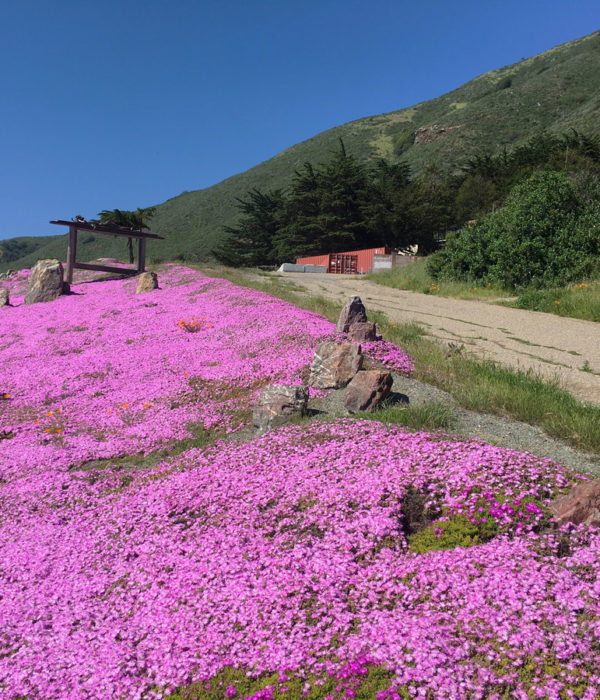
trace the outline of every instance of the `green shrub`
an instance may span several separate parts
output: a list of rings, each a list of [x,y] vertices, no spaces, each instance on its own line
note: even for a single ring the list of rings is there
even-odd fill
[[[586,207],[573,186],[563,173],[539,172],[517,185],[512,191],[505,206],[455,237],[448,239],[446,248],[430,258],[427,271],[438,279],[456,279],[484,283],[490,282],[511,289],[536,288],[563,285],[569,282],[592,276],[598,272],[598,253],[600,249],[600,207],[597,200]]]

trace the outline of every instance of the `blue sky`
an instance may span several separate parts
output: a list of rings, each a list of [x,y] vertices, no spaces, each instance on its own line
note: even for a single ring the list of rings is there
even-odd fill
[[[99,0],[1,0],[0,5],[0,238],[63,233],[63,229],[47,224],[51,218],[69,218],[79,213],[91,219],[103,208],[133,209],[158,204],[184,191],[204,188],[262,162],[289,146],[333,126],[362,117],[397,110],[440,95],[489,70],[499,68],[600,29],[599,0],[477,0],[407,2],[400,0]]]

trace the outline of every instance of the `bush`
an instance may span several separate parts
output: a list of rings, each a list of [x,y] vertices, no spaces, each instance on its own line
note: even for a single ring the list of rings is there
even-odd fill
[[[437,279],[456,279],[484,283],[489,282],[513,289],[563,285],[572,281],[593,275],[597,270],[600,234],[600,207],[597,201],[586,207],[565,175],[553,172],[538,172],[513,189],[504,207],[448,241],[445,249],[432,256],[427,269]]]

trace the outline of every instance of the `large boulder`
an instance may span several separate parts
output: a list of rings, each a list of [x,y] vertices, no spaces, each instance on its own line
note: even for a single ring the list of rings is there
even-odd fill
[[[269,385],[263,389],[253,407],[252,419],[254,427],[262,431],[282,425],[289,421],[292,416],[305,413],[309,395],[307,387],[298,385]]]
[[[152,291],[158,288],[158,275],[154,272],[147,271],[140,274],[138,280],[138,286],[137,284],[136,294],[144,293]]]
[[[367,321],[367,317],[365,308],[359,296],[351,296],[346,303],[341,311],[336,327],[336,332],[343,333],[347,332],[352,324]]]
[[[360,411],[371,411],[387,397],[391,390],[393,379],[390,372],[381,370],[369,370],[357,373],[350,383],[347,389],[344,404],[345,408],[352,413]]]
[[[7,305],[9,305],[10,302],[9,297],[9,291],[6,289],[0,289],[0,307]]]
[[[568,522],[576,524],[600,525],[600,481],[592,480],[580,483],[573,487],[569,493],[556,499],[550,506],[550,510],[557,523],[561,525]]]
[[[64,281],[64,270],[61,262],[56,259],[44,259],[37,262],[33,268],[27,286],[25,298],[25,304],[31,304],[39,302],[46,302],[53,301],[69,288]]]
[[[356,322],[351,324],[348,331],[348,337],[350,341],[357,343],[368,342],[372,342],[377,340],[377,327],[375,323],[366,321],[364,322]]]
[[[347,343],[325,342],[317,346],[311,367],[311,371],[308,383],[312,386],[322,389],[345,387],[362,367],[363,358],[359,344]]]

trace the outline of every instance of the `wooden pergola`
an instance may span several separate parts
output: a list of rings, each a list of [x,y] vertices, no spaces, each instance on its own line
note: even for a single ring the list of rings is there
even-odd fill
[[[79,269],[135,275],[145,271],[146,239],[164,239],[164,237],[148,232],[128,228],[113,224],[104,224],[88,221],[57,220],[50,223],[69,227],[69,236],[67,252],[66,283],[72,283],[74,269]],[[77,231],[87,231],[107,235],[119,236],[129,238],[134,238],[138,240],[138,259],[136,268],[121,268],[105,265],[76,262],[77,242]]]

